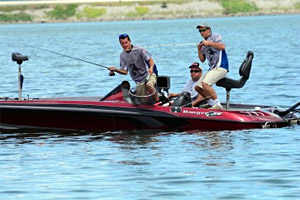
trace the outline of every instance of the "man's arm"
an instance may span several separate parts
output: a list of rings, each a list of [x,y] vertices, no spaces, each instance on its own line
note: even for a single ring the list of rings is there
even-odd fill
[[[202,40],[203,46],[211,46],[217,49],[221,50],[225,50],[225,44],[221,43],[214,42],[212,41],[208,41],[204,40],[203,42]]]
[[[201,62],[203,63],[205,61],[205,57],[202,53],[201,51],[203,44],[203,42],[199,43],[197,46],[198,52],[198,56]]]
[[[181,93],[170,93],[168,98],[171,99],[171,98],[179,96]]]
[[[116,67],[112,66],[107,69],[110,70],[112,72],[116,72],[120,74],[127,75],[128,71],[123,69],[117,69]]]
[[[192,107],[196,107],[205,99],[199,94],[196,99],[192,102]]]
[[[149,74],[152,74],[153,72],[154,65],[154,61],[151,57],[149,60],[149,64],[150,66],[148,70]]]

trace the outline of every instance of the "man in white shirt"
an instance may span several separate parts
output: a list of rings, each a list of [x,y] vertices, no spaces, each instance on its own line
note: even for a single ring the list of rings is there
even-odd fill
[[[203,98],[195,89],[195,87],[202,74],[202,69],[199,63],[198,62],[194,62],[189,66],[190,70],[190,75],[191,77],[187,82],[182,91],[183,92],[189,92],[191,96],[192,100],[192,106],[194,107],[198,105],[203,99]],[[169,98],[180,96],[183,93],[170,93],[169,96]]]

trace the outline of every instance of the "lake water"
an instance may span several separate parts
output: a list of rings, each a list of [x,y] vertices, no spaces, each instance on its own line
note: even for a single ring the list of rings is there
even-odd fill
[[[208,132],[115,132],[97,133],[75,132],[59,132],[3,131],[0,136],[0,199],[102,199],[262,199],[300,199],[300,125],[278,129]],[[210,23],[214,31],[222,35],[225,43],[230,64],[229,77],[238,78],[238,69],[249,49],[254,52],[253,68],[249,80],[243,88],[231,92],[231,102],[286,106],[290,106],[300,100],[300,50],[300,15],[284,15],[280,16],[264,16],[140,21],[104,22],[57,24],[34,24],[0,25],[0,62],[0,97],[17,97],[17,65],[11,61],[11,52],[18,52],[30,57],[22,66],[24,79],[23,97],[96,96],[103,96],[123,80],[130,80],[130,76],[121,76],[109,77],[106,69],[23,45],[24,44],[53,51],[108,66],[118,66],[121,48],[118,42],[118,34],[129,33],[133,44],[147,47],[157,62],[160,75],[167,75],[171,77],[171,92],[179,92],[189,76],[189,64],[198,60],[195,44],[202,40],[195,27],[201,20]],[[215,88],[221,101],[225,102],[225,91],[221,88]],[[206,71],[209,67],[205,63],[201,65]]]

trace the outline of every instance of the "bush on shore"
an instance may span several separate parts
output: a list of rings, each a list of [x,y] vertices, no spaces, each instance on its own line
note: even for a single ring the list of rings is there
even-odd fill
[[[54,7],[54,9],[50,11],[49,11],[45,14],[52,19],[58,20],[63,19],[63,20],[68,18],[71,17],[75,16],[76,10],[78,6],[77,4],[69,4],[67,5],[61,5]]]
[[[259,10],[259,8],[253,3],[248,2],[244,0],[221,0],[221,4],[224,9],[224,14],[231,14],[244,13],[255,12]]]
[[[31,22],[33,20],[33,16],[30,15],[25,13],[19,13],[15,14],[0,14],[0,21],[5,22],[13,22],[11,21],[20,22],[18,21],[27,22]]]
[[[77,14],[76,13],[76,18],[89,18],[91,19],[99,17],[105,14],[106,13],[106,9],[104,8],[99,8],[85,7],[82,11]]]
[[[138,7],[137,8],[136,6],[135,11],[131,12],[129,12],[125,15],[128,17],[139,17],[144,15],[148,13],[149,13],[150,9],[148,7],[144,7],[140,6]]]

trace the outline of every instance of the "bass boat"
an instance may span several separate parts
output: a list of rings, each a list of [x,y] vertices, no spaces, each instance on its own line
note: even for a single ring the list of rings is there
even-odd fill
[[[29,58],[18,53],[12,53],[12,60],[19,64],[19,93],[18,98],[14,98],[0,97],[0,125],[1,129],[21,128],[38,129],[73,130],[100,131],[135,130],[152,130],[173,131],[202,130],[208,131],[219,130],[234,130],[264,128],[278,128],[288,126],[292,124],[299,124],[300,120],[298,115],[300,102],[286,109],[282,110],[276,107],[260,105],[233,104],[229,102],[231,89],[236,88],[242,88],[248,79],[250,74],[253,56],[253,52],[249,51],[239,70],[240,76],[238,80],[227,78],[220,80],[217,85],[226,89],[227,98],[223,109],[208,109],[196,107],[191,107],[191,99],[189,93],[184,93],[173,101],[167,98],[170,85],[170,78],[167,76],[159,76],[157,82],[156,89],[160,96],[160,102],[153,102],[151,95],[142,97],[134,95],[134,90],[130,86],[129,82],[124,81],[105,96],[101,97],[40,98],[26,99],[22,99],[22,89],[23,77],[21,73],[21,64]]]

